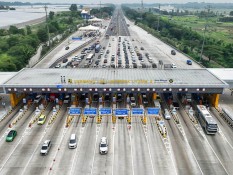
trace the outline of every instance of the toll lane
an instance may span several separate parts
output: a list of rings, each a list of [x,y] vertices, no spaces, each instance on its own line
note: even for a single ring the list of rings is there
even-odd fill
[[[85,130],[82,137],[82,142],[79,149],[80,149],[77,155],[77,156],[72,172],[71,170],[71,174],[77,173],[75,174],[81,174],[86,175],[91,173],[93,165],[93,160],[96,150],[97,138],[98,138],[97,131],[97,127],[95,123],[95,118],[88,118],[87,122],[85,125]]]
[[[132,121],[132,129],[131,127],[132,133],[132,146],[133,164],[134,174],[137,175],[145,174],[149,174],[153,175],[154,173],[154,171],[151,160],[151,155],[150,157],[149,152],[147,144],[148,144],[146,139],[145,134],[143,130],[142,122],[141,122],[140,118],[134,118],[133,116]]]
[[[56,156],[58,149],[60,146],[61,139],[63,136],[64,129],[65,125],[65,121],[66,117],[65,116],[67,105],[63,105],[54,123],[50,126],[46,125],[44,132],[41,132],[40,138],[34,146],[34,151],[27,160],[27,163],[25,164],[23,172],[21,172],[22,175],[39,174],[45,174],[50,171],[49,170],[51,167],[53,160]],[[43,144],[45,140],[51,140],[51,147],[48,151],[48,154],[43,156],[40,153],[42,145]]]
[[[125,175],[134,174],[134,166],[132,154],[132,147],[133,147],[132,143],[132,139],[131,132],[128,127],[125,118],[124,120],[120,119],[117,119],[115,127],[115,131],[114,148],[114,154],[113,175],[117,175],[120,174]]]
[[[155,117],[149,116],[148,115],[147,129],[148,133],[147,134],[148,138],[148,142],[151,152],[155,174],[161,174],[172,175],[177,174],[176,169],[175,170],[173,159],[170,154],[171,147],[167,144],[165,145],[162,140],[163,138],[159,132],[156,122],[156,121]]]

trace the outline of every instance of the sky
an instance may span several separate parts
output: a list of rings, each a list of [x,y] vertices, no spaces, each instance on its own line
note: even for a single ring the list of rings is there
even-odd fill
[[[59,3],[68,3],[83,4],[81,3],[87,4],[85,3],[91,4],[91,3],[95,4],[100,2],[101,1],[101,3],[113,3],[117,4],[124,3],[141,3],[141,0],[88,0],[89,1],[85,0],[18,0],[16,1],[23,2],[29,2],[33,3],[38,2]],[[233,1],[231,0],[143,0],[144,3],[179,3],[196,2],[214,3],[233,3]],[[0,0],[1,1],[10,2],[14,2],[14,0]]]

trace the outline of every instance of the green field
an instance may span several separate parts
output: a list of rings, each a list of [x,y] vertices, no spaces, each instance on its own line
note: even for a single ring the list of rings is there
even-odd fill
[[[207,18],[209,19],[201,18],[194,16],[189,15],[187,16],[177,16],[170,18],[167,16],[163,16],[163,18],[169,20],[173,23],[184,26],[198,32],[198,33],[203,34],[204,32],[205,25],[207,25],[206,36],[212,37],[216,39],[217,40],[222,40],[227,43],[232,43],[233,41],[233,23],[228,22],[222,23],[224,22],[218,22],[218,18],[217,17]]]

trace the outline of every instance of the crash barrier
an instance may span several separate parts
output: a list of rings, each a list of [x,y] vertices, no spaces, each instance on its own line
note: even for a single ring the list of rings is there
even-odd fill
[[[98,116],[97,119],[97,124],[100,124],[102,120],[102,116]]]
[[[131,117],[127,116],[126,118],[129,125],[130,123],[131,125]]]
[[[82,124],[85,124],[87,120],[88,117],[84,115],[82,115]]]
[[[233,116],[232,116],[230,111],[228,109],[222,108],[222,109],[218,107],[214,108],[219,112],[220,116],[232,127],[233,127]]]
[[[59,110],[53,111],[53,113],[49,120],[48,125],[50,125],[54,122],[58,115],[58,113],[59,113],[62,106],[61,106],[57,109]],[[55,108],[54,107],[54,109],[55,109]]]
[[[11,124],[11,126],[16,125],[19,120],[23,117],[28,110],[28,109],[23,110],[21,109],[20,108],[20,112],[16,118]]]
[[[97,37],[95,37],[91,39],[87,42],[81,45],[74,49],[62,56],[57,59],[49,68],[51,68],[58,64],[60,62],[65,58],[69,57],[71,55],[75,52],[82,48],[83,47],[94,41],[96,38]]]
[[[179,124],[180,123],[179,120],[178,114],[177,114],[175,109],[171,110],[173,111],[170,111],[174,120],[176,124]]]
[[[116,122],[116,116],[112,116],[112,123],[115,124]]]
[[[19,102],[15,107],[10,109],[11,110],[8,110],[4,117],[3,116],[0,120],[0,123],[2,121],[10,115],[15,109],[19,107]]]
[[[144,116],[142,117],[141,115],[141,120],[144,125],[146,125],[147,121],[147,120],[146,116]]]
[[[75,116],[68,116],[66,120],[66,127],[69,127],[74,117]]]
[[[163,138],[166,138],[167,136],[167,129],[165,125],[165,122],[162,120],[156,120],[156,123],[159,131]]]

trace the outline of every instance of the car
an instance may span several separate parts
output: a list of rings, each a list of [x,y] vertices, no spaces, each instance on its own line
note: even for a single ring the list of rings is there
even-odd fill
[[[71,134],[69,142],[69,147],[70,149],[75,148],[77,147],[77,143],[76,136],[75,134]]]
[[[87,97],[88,99],[88,94],[86,93],[82,93],[79,99],[80,102],[84,102],[86,99]]]
[[[105,58],[109,57],[108,56],[107,53],[104,57]]]
[[[136,102],[135,97],[130,97],[130,104],[132,107],[136,106]]]
[[[176,51],[175,50],[171,50],[171,55],[176,55]]]
[[[111,100],[111,94],[110,93],[106,93],[104,97],[104,102],[110,102]]]
[[[168,110],[169,109],[164,109],[164,117],[166,120],[170,120],[171,118],[171,116]]]
[[[64,98],[64,104],[68,104],[70,101],[70,95],[66,95]]]
[[[58,64],[54,67],[56,68],[60,68],[61,66],[61,64]]]
[[[157,67],[156,63],[152,63],[152,68],[157,68]]]
[[[186,64],[191,65],[192,65],[192,61],[190,60],[188,60],[187,59]]]
[[[144,50],[144,48],[142,47],[139,49]]]
[[[41,95],[37,95],[34,100],[34,103],[38,103],[42,100],[42,96]]]
[[[68,62],[68,60],[69,59],[65,58],[61,61],[64,63]]]
[[[105,52],[108,54],[111,52],[108,50]]]
[[[68,50],[69,48],[69,46],[67,46],[66,45],[65,50]]]
[[[51,147],[51,141],[49,140],[45,140],[45,141],[42,146],[41,149],[40,154],[43,155],[47,155]]]
[[[104,63],[107,63],[107,59],[104,59]]]
[[[44,115],[40,115],[40,116],[37,123],[39,125],[43,125],[44,124],[46,120],[46,116]]]
[[[148,100],[146,94],[142,94],[142,102],[144,105],[148,105]]]
[[[99,94],[98,93],[94,93],[93,96],[93,100],[91,101],[95,102],[98,102],[99,100]]]
[[[172,63],[171,66],[171,68],[177,68],[176,64],[174,63]]]
[[[108,142],[106,137],[102,137],[100,141],[99,148],[100,155],[101,154],[107,154],[108,152]]]
[[[121,102],[123,97],[122,98],[122,93],[117,93],[116,97],[116,101],[119,102]]]
[[[6,142],[12,142],[17,135],[17,131],[15,130],[10,130],[6,137]]]

